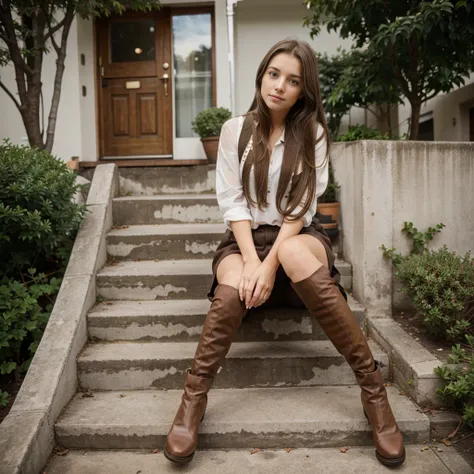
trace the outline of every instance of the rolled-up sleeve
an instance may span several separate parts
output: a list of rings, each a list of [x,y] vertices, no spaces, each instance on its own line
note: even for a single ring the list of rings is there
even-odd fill
[[[315,148],[316,176],[316,182],[314,198],[312,199],[312,203],[307,212],[303,215],[302,219],[304,223],[303,226],[307,227],[311,224],[313,216],[316,214],[317,206],[317,198],[323,194],[327,187],[329,175],[329,159],[327,155],[327,138],[325,135],[321,140],[320,138],[324,133],[324,128],[320,125],[318,125],[317,136],[318,141]],[[291,214],[294,216],[298,214],[304,206],[308,197],[307,192],[303,196],[300,203]]]
[[[230,222],[236,221],[247,220],[252,221],[252,216],[243,192],[237,146],[238,138],[238,123],[236,119],[232,119],[226,122],[222,128],[219,142],[218,153],[218,157],[216,165],[216,191],[218,204],[224,220],[225,225],[230,229]]]

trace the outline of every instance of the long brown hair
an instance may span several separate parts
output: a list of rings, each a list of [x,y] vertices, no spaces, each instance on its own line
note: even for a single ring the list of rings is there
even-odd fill
[[[275,55],[282,53],[292,54],[301,61],[302,71],[303,97],[297,101],[289,111],[285,121],[285,137],[283,161],[277,190],[276,201],[278,212],[291,221],[299,220],[310,209],[316,186],[315,146],[320,140],[329,138],[328,130],[321,98],[317,68],[317,58],[309,44],[303,41],[287,39],[276,43],[264,57],[257,71],[255,96],[248,112],[254,115],[252,138],[253,136],[253,149],[244,163],[242,177],[244,195],[249,203],[256,205],[262,210],[268,206],[267,192],[270,157],[268,146],[272,126],[270,112],[261,94],[262,81],[270,62]],[[301,165],[302,172],[293,179],[286,210],[282,208],[282,201],[293,175]],[[250,172],[254,165],[256,202],[250,197]],[[307,197],[302,209],[295,217],[289,217],[300,203],[307,190]],[[323,127],[324,132],[318,140],[316,136],[317,122]]]

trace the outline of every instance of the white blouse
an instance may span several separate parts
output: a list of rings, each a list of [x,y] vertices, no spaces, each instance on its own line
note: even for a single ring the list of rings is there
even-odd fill
[[[256,229],[259,225],[267,224],[281,226],[284,218],[277,210],[276,197],[283,157],[284,145],[284,132],[273,148],[269,168],[268,189],[269,197],[268,202],[269,206],[262,211],[256,206],[249,205],[243,193],[242,178],[242,171],[248,148],[245,152],[239,167],[238,143],[244,120],[243,116],[230,119],[224,125],[221,131],[216,168],[216,191],[218,204],[226,225],[230,230],[230,222],[250,219],[252,228]],[[317,169],[316,176],[316,186],[313,204],[303,217],[305,227],[310,225],[317,208],[317,198],[322,195],[326,188],[328,183],[327,139],[325,138],[317,143],[315,155]],[[254,168],[250,173],[250,190],[252,199],[256,201]],[[285,208],[291,184],[291,180],[281,206]],[[291,214],[296,215],[302,208],[305,201],[304,195],[301,204]],[[317,139],[325,132],[319,124],[317,132]]]

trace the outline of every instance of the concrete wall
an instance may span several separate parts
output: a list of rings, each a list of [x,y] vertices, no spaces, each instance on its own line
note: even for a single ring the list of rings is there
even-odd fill
[[[336,179],[340,184],[341,217],[344,259],[353,265],[353,295],[368,308],[369,314],[380,316],[390,314],[392,306],[401,307],[404,303],[403,296],[394,292],[396,285],[393,275],[391,263],[384,259],[380,248],[382,244],[389,248],[394,247],[405,255],[409,248],[409,241],[401,231],[405,221],[413,222],[420,231],[441,222],[447,226],[432,242],[431,248],[438,248],[445,244],[452,250],[463,253],[474,249],[474,218],[472,210],[474,203],[474,144],[468,143],[394,142],[363,141],[333,144],[331,156]]]

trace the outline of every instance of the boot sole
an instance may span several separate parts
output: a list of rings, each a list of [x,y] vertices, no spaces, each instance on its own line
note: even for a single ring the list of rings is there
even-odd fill
[[[164,449],[164,454],[167,459],[175,463],[180,464],[185,464],[189,463],[193,459],[195,452],[185,457],[180,456],[176,456],[168,452],[166,445]],[[204,419],[205,415],[204,413],[201,419],[201,424]]]
[[[193,452],[192,454],[185,457],[176,456],[168,452],[168,451],[165,446],[164,453],[165,457],[170,461],[171,461],[177,464],[188,464],[193,458],[195,453]]]
[[[387,458],[383,456],[376,450],[375,449],[376,456],[379,462],[385,466],[391,468],[397,467],[402,464],[403,464],[406,458],[406,453],[404,448],[403,455],[397,458]],[[364,408],[364,414],[370,426],[370,421],[367,414],[366,410]]]

